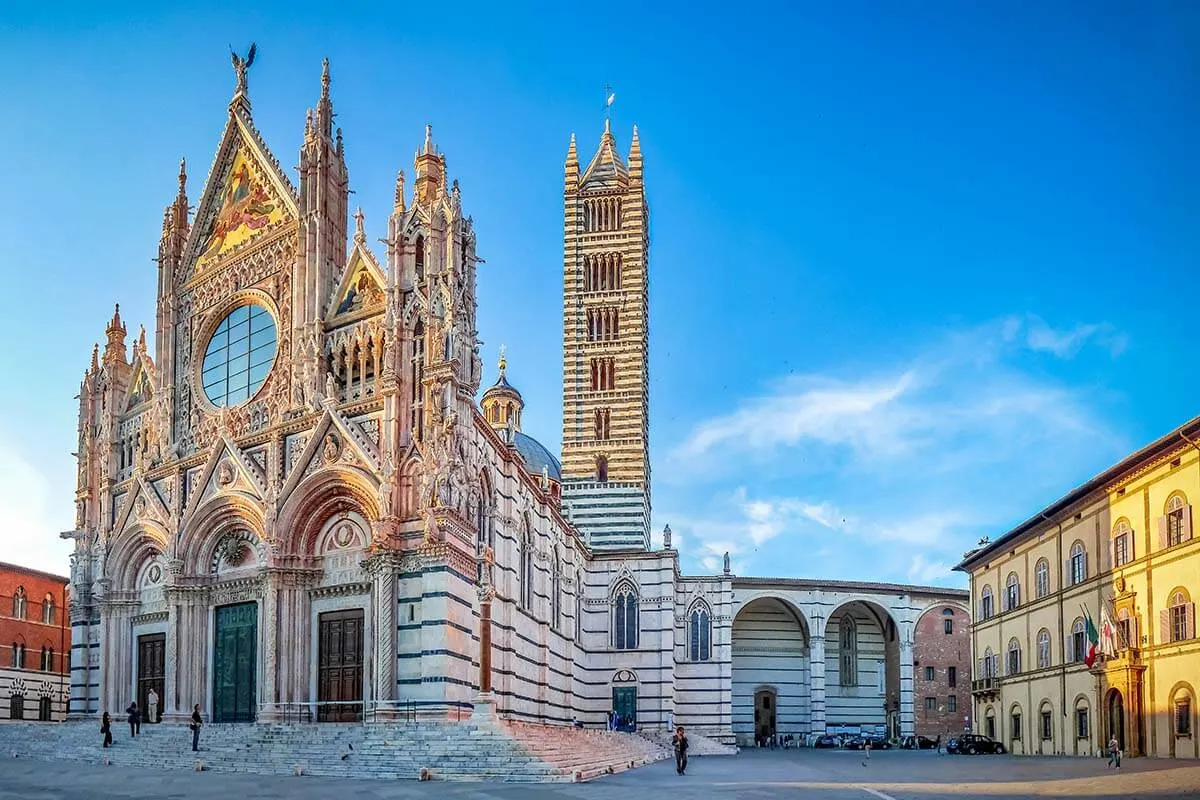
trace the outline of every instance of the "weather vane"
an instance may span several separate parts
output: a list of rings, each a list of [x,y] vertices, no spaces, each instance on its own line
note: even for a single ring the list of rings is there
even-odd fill
[[[605,119],[611,119],[611,108],[615,100],[615,93],[613,91],[611,86],[606,84],[605,91]]]

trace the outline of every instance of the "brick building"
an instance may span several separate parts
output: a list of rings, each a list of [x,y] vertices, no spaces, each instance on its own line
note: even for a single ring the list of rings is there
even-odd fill
[[[69,687],[70,630],[69,626],[67,578],[7,563],[0,563],[0,720],[61,721],[66,716]]]
[[[971,658],[970,643],[970,615],[964,604],[944,603],[929,607],[918,620],[914,634],[914,685],[915,733],[929,737],[946,736],[969,727]]]

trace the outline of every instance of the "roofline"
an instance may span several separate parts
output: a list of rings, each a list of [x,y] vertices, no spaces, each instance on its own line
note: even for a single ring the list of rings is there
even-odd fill
[[[0,571],[6,571],[10,570],[26,574],[50,579],[65,584],[70,584],[70,578],[36,569],[8,562],[0,562]]]
[[[899,593],[942,596],[957,599],[969,599],[968,590],[928,586],[890,583],[798,578],[742,577],[733,577],[734,588],[745,586],[763,587],[777,585],[821,590],[828,589],[842,589],[895,592]]]
[[[988,544],[966,554],[954,570],[966,573],[975,565],[1004,547],[1012,545],[1021,537],[1044,524],[1052,524],[1053,518],[1088,498],[1097,491],[1116,481],[1153,458],[1163,456],[1182,444],[1199,448],[1200,444],[1196,440],[1200,435],[1200,416],[1193,418],[1165,435],[1136,451],[1083,484],[1070,491],[1064,496]]]

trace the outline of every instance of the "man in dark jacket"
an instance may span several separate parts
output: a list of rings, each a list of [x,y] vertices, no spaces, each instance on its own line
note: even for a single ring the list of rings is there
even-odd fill
[[[687,767],[688,759],[687,755],[688,745],[688,740],[685,734],[683,726],[676,727],[676,730],[672,742],[676,760],[677,774],[684,775]]]
[[[126,710],[128,715],[128,721],[131,732],[131,738],[140,735],[140,713],[136,702],[134,700]]]

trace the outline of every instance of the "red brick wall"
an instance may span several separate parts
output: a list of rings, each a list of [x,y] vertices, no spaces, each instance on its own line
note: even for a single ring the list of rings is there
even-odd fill
[[[933,738],[964,731],[964,717],[971,715],[971,691],[970,618],[964,607],[947,603],[931,607],[919,618],[914,634],[914,707],[916,733]],[[956,668],[956,686],[950,687],[950,667]],[[952,620],[952,634],[945,633],[945,621]],[[927,698],[934,698],[933,709],[927,709]],[[955,698],[956,710],[950,711],[951,697]],[[933,680],[927,677],[927,668],[933,668]],[[952,615],[945,614],[947,610],[953,611]]]
[[[9,668],[13,666],[13,642],[23,644],[25,648],[24,670],[40,672],[42,647],[53,649],[52,671],[67,674],[70,669],[70,626],[68,610],[68,579],[0,562],[0,667]],[[14,618],[14,597],[22,587],[26,598],[24,619]],[[48,594],[53,600],[53,622],[43,623],[44,604]]]

